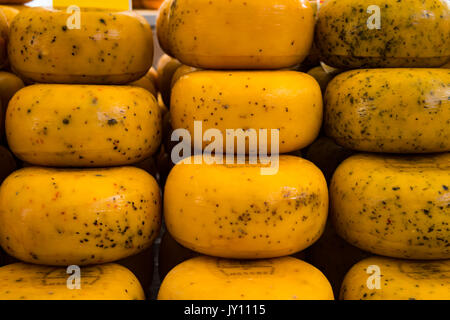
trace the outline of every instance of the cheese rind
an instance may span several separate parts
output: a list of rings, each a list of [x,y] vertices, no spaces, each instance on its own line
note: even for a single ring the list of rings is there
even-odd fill
[[[330,0],[321,5],[316,26],[315,41],[321,53],[322,61],[331,66],[339,68],[352,68],[419,67],[438,67],[447,61],[450,56],[450,12],[448,0],[440,0],[406,1],[390,0],[374,0],[370,2],[354,0]]]
[[[173,1],[162,5],[159,25],[162,29],[158,34],[164,50],[169,54],[175,57],[184,64],[205,69],[279,69],[293,66],[303,61],[308,54],[312,44],[314,29],[314,12],[307,0],[248,0],[244,2],[237,1],[181,0]]]
[[[210,129],[216,129],[222,132],[224,149],[229,138],[228,129],[240,129],[249,134],[251,129],[257,140],[261,135],[260,129],[267,129],[267,140],[261,143],[270,151],[274,143],[278,143],[280,153],[286,153],[300,149],[312,143],[318,135],[320,130],[323,116],[323,105],[320,87],[316,80],[307,74],[291,71],[196,71],[183,76],[173,85],[171,103],[171,112],[172,128],[177,129],[181,128],[189,130],[191,136],[195,138],[194,121],[201,121],[203,133]],[[278,131],[280,141],[272,139],[272,131]],[[203,149],[211,142],[203,140]],[[247,140],[247,153],[249,152]]]
[[[372,257],[361,261],[354,265],[347,274],[344,280],[341,290],[340,299],[345,300],[450,300],[450,260],[434,261],[416,261],[400,260],[381,257]],[[379,289],[375,287],[377,283],[375,279],[379,277]]]
[[[450,227],[450,194],[448,182],[450,181],[450,153],[438,154],[438,155],[398,157],[363,154],[350,157],[339,166],[334,175],[330,187],[331,217],[338,234],[350,243],[366,251],[385,256],[408,259],[450,259],[449,235]]]
[[[185,247],[204,254],[227,258],[239,258],[246,259],[279,257],[296,253],[313,244],[321,235],[324,229],[328,210],[328,193],[326,181],[321,171],[310,162],[298,157],[281,155],[279,161],[278,173],[271,175],[261,175],[261,168],[269,166],[258,164],[195,164],[196,158],[191,158],[191,164],[178,163],[171,171],[165,186],[164,211],[167,228],[176,241]]]
[[[325,98],[326,103],[325,112],[325,130],[327,135],[332,138],[339,144],[350,149],[371,152],[406,153],[426,153],[450,151],[450,71],[445,69],[420,69],[405,68],[401,69],[367,69],[348,71],[337,76],[329,83]]]
[[[143,290],[136,277],[127,269],[117,264],[107,264],[80,268],[80,289],[70,289],[70,285],[74,286],[78,283],[70,278],[74,273],[68,273],[66,268],[61,268],[28,264],[20,263],[15,263],[0,268],[0,300],[144,300],[145,296]]]
[[[87,265],[111,262],[131,256],[147,249],[158,234],[161,222],[161,204],[159,188],[154,178],[143,170],[132,167],[123,167],[107,169],[51,169],[32,167],[14,172],[4,181],[0,189],[0,244],[7,253],[25,262],[49,265]]]
[[[126,165],[142,161],[155,153],[159,147],[162,137],[162,116],[155,97],[146,90],[137,87],[125,86],[56,85],[32,85],[21,90],[11,99],[6,118],[6,134],[11,149],[20,159],[36,165],[64,167],[92,167]]]
[[[333,300],[334,298],[331,286],[325,276],[317,269],[311,265],[295,258],[287,257],[265,260],[227,260],[201,256],[181,263],[169,272],[161,285],[158,295],[158,300]]]
[[[139,79],[150,69],[153,58],[153,40],[151,27],[143,17],[131,12],[108,12],[82,9],[79,28],[70,14],[59,10],[39,8],[29,8],[21,11],[12,22],[11,29],[11,40],[8,45],[9,57],[13,70],[23,78],[31,82],[56,83],[111,84],[125,84]]]

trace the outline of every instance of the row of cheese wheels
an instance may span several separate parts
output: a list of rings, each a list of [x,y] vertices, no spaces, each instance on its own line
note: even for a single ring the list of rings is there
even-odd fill
[[[182,76],[175,84],[171,92],[171,124],[174,129],[185,128],[194,136],[194,121],[201,121],[203,130],[217,129],[226,137],[226,129],[251,128],[278,128],[280,137],[279,152],[286,153],[301,149],[311,144],[318,137],[325,113],[325,132],[343,146],[354,150],[374,152],[413,153],[450,152],[450,102],[449,98],[450,74],[449,69],[365,69],[342,73],[331,81],[325,95],[325,112],[323,112],[321,91],[316,81],[309,75],[292,71],[197,71]],[[11,149],[20,159],[36,165],[57,166],[114,166],[136,163],[154,154],[159,148],[162,138],[162,122],[163,113],[154,96],[144,89],[130,86],[112,86],[42,84],[29,86],[18,91],[10,101],[6,116],[6,135]],[[203,141],[203,149],[210,143]]]
[[[159,300],[324,300],[335,299],[330,284],[322,273],[310,264],[292,257],[260,260],[229,260],[203,256],[199,256],[188,260],[176,266],[163,281],[158,294]],[[81,290],[70,290],[67,286],[67,273],[65,268],[33,265],[21,263],[15,263],[0,268],[0,300],[49,300],[53,299],[60,300],[94,299],[99,300],[141,300],[145,298],[144,292],[136,277],[126,268],[117,264],[106,264],[82,268]],[[369,257],[355,264],[346,275],[340,293],[340,299],[349,300],[410,300],[414,299],[445,300],[450,299],[450,260],[428,262],[399,260],[380,257]],[[372,266],[378,266],[380,279],[379,286],[374,281],[374,289],[367,285]]]
[[[450,12],[448,2],[444,0],[430,0],[412,3],[394,0],[378,0],[368,3],[355,0],[325,1],[317,12],[316,2],[289,0],[280,1],[276,0],[225,1],[213,4],[210,0],[167,0],[163,3],[157,22],[158,39],[164,51],[187,65],[209,69],[276,69],[288,67],[301,63],[309,53],[313,40],[321,60],[329,65],[342,68],[381,67],[435,67],[445,64],[450,58],[450,36],[448,31],[450,27]],[[318,22],[313,19],[316,13]]]
[[[111,262],[140,252],[149,247],[159,232],[161,205],[159,188],[154,178],[141,169],[130,167],[105,169],[63,169],[25,168],[11,174],[3,183],[0,189],[0,244],[7,253],[25,262],[53,265],[82,265]],[[274,175],[260,175],[260,169],[266,165],[242,165],[194,164],[177,164],[170,173],[164,191],[164,215],[168,230],[179,243],[192,250],[217,257],[247,259],[280,257],[302,251],[318,240],[324,231],[328,213],[328,191],[326,181],[321,171],[309,161],[298,157],[280,155],[278,172]],[[335,173],[330,186],[331,214],[337,233],[350,243],[366,251],[390,257],[414,259],[449,259],[449,208],[450,154],[444,153],[436,155],[401,157],[389,157],[365,154],[352,156],[342,163]]]

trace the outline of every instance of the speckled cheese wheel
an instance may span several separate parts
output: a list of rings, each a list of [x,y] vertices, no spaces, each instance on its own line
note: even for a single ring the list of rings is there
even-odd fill
[[[6,16],[2,10],[0,10],[0,69],[3,69],[8,63],[8,59],[7,46],[8,40],[9,26],[8,21]]]
[[[334,175],[330,186],[331,208],[331,216],[338,234],[353,245],[372,253],[390,257],[410,259],[450,259],[450,184],[450,153],[436,155],[422,156],[406,156],[400,157],[363,154],[350,157],[339,166]]]
[[[333,292],[328,281],[320,271],[306,262],[290,257],[266,260],[248,260],[244,261],[219,259],[202,256],[181,263],[168,274],[161,285],[158,295],[158,300],[334,300]]]
[[[149,247],[159,232],[161,203],[159,188],[154,178],[143,170],[132,167],[124,167],[108,169],[49,169],[33,167],[22,169],[11,174],[3,183],[0,189],[0,244],[7,253],[25,262],[49,265],[86,265],[110,262],[125,258],[141,252]]]
[[[364,260],[353,266],[347,274],[344,280],[341,290],[340,299],[345,300],[450,300],[450,260],[436,261],[413,261],[392,259],[381,257],[372,257]],[[374,275],[373,266],[378,267],[380,272],[380,288],[369,289],[367,282],[372,285],[376,284],[368,278]]]
[[[81,289],[69,289],[67,283],[70,276],[67,272],[66,268],[61,268],[20,263],[5,266],[0,268],[0,300],[144,300],[145,296],[142,288],[135,276],[127,269],[117,264],[107,264],[81,268],[81,274],[80,281]]]
[[[153,40],[151,28],[144,18],[129,12],[82,11],[80,29],[69,28],[67,21],[70,15],[64,11],[40,8],[23,9],[16,17],[11,26],[11,40],[8,45],[9,57],[13,70],[23,78],[33,82],[56,83],[111,84],[125,84],[139,79],[150,69],[153,58]]]
[[[291,71],[198,71],[182,76],[175,84],[172,91],[171,106],[171,112],[172,128],[177,129],[181,128],[189,130],[190,134],[194,137],[194,121],[202,121],[202,127],[204,132],[209,129],[219,129],[224,137],[223,146],[226,146],[227,129],[255,129],[258,136],[258,129],[266,129],[268,138],[267,145],[268,150],[272,148],[271,130],[279,130],[279,153],[286,153],[300,149],[312,143],[319,133],[323,115],[323,105],[320,87],[316,80],[307,74]],[[210,143],[203,141],[203,149]]]
[[[438,67],[447,61],[450,56],[450,17],[449,2],[444,0],[403,1],[395,0],[374,0],[370,1],[348,0],[328,0],[320,8],[316,26],[315,41],[322,55],[322,61],[331,66],[340,68],[387,67]],[[379,8],[380,27],[372,26],[378,13],[373,8]]]
[[[293,66],[303,61],[308,54],[312,44],[314,28],[314,12],[307,0],[256,0],[234,1],[186,0],[174,0],[162,5],[159,25],[162,29],[158,34],[160,43],[165,51],[187,65],[208,69],[278,69]]]
[[[161,113],[154,96],[146,90],[132,86],[46,85],[42,84],[25,87],[13,97],[8,108],[6,118],[6,134],[10,148],[20,159],[36,165],[66,167],[93,167],[132,164],[143,160],[155,153],[159,147],[161,141],[162,123]]]
[[[325,130],[327,135],[332,138],[339,144],[349,149],[372,152],[407,153],[425,153],[450,151],[450,70],[442,69],[405,69],[366,69],[350,71],[341,74],[334,78],[328,86],[325,98]]]
[[[321,235],[324,229],[328,210],[328,193],[326,181],[321,171],[310,162],[299,157],[280,155],[278,173],[271,175],[261,175],[261,168],[269,165],[255,164],[237,164],[233,165],[221,164],[194,164],[198,159],[191,158],[191,164],[179,163],[171,171],[165,186],[164,211],[167,228],[176,241],[187,248],[205,254],[219,257],[244,259],[280,257],[298,252],[313,244]]]

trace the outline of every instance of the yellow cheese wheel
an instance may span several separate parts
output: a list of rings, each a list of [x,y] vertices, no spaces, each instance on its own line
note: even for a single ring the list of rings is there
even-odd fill
[[[320,271],[311,265],[300,260],[291,257],[263,260],[228,260],[202,256],[184,262],[173,269],[166,277],[161,285],[158,295],[158,300],[334,300],[333,292],[327,279]]]
[[[118,261],[116,263],[125,267],[131,271],[137,278],[144,289],[144,292],[148,292],[152,283],[153,278],[154,264],[154,259],[152,247],[151,247],[135,255]]]
[[[161,281],[165,278],[168,273],[176,266],[181,263],[192,258],[201,255],[196,252],[182,246],[166,231],[163,235],[161,239],[161,243],[159,248],[158,267],[159,277]]]
[[[20,78],[13,74],[5,71],[0,71],[0,103],[1,101],[0,110],[0,139],[4,134],[4,122],[6,111],[8,105],[10,100],[17,91],[24,87],[24,83]]]
[[[226,129],[255,129],[257,137],[260,129],[267,129],[267,147],[269,151],[272,147],[271,130],[279,130],[279,153],[286,153],[300,149],[312,143],[319,133],[322,121],[323,108],[320,87],[313,77],[300,72],[287,71],[198,71],[186,75],[180,78],[175,84],[172,91],[171,105],[172,125],[174,129],[183,128],[189,130],[192,137],[194,137],[194,121],[202,121],[203,132],[209,129],[219,129],[226,140],[227,136]],[[203,141],[203,149],[210,143]],[[222,146],[226,146],[225,140]]]
[[[326,182],[320,170],[308,161],[298,157],[284,155],[279,158],[278,173],[270,175],[261,175],[261,168],[269,165],[255,164],[195,164],[199,159],[191,158],[191,165],[181,162],[174,167],[170,173],[165,186],[164,208],[165,220],[168,230],[177,242],[190,249],[204,254],[227,258],[240,258],[244,259],[280,257],[298,252],[313,244],[321,235],[324,229],[328,210],[328,192]]]
[[[186,0],[173,1],[162,6],[161,26],[166,33],[160,32],[159,37],[164,49],[168,48],[167,53],[175,57],[184,64],[196,67],[214,69],[277,69],[294,66],[302,61],[308,55],[313,39],[314,23],[313,10],[307,0],[260,0],[234,1]]]
[[[96,266],[81,268],[80,273],[80,290],[69,286],[68,283],[73,286],[77,284],[69,278],[71,276],[65,268],[42,266],[20,263],[5,266],[0,268],[0,300],[144,300],[145,296],[143,290],[135,276],[127,269],[117,264],[107,264]]]
[[[16,161],[8,149],[0,145],[0,184],[2,183],[4,179],[10,175],[17,168],[17,164]]]
[[[33,167],[22,169],[11,174],[3,183],[0,189],[0,244],[7,253],[25,262],[49,265],[84,265],[111,262],[136,254],[148,248],[158,234],[160,223],[160,195],[159,188],[154,178],[143,170],[132,167],[125,167],[106,169],[49,169]]]
[[[89,10],[81,12],[80,29],[66,11],[40,8],[29,8],[21,11],[14,20],[11,26],[11,40],[8,47],[10,60],[13,70],[23,78],[34,82],[57,83],[116,84],[125,84],[139,79],[150,69],[153,58],[153,40],[151,28],[144,18],[132,12],[109,12]]]
[[[160,111],[155,98],[147,91],[141,88],[128,86],[106,86],[42,84],[26,87],[18,92],[11,101],[7,111],[6,122],[6,135],[11,149],[20,159],[37,165],[54,166],[92,166],[111,166],[135,163],[145,159],[157,151],[161,142],[162,120]]]
[[[341,289],[340,299],[347,300],[450,300],[450,260],[436,261],[414,261],[400,260],[381,257],[370,257],[358,263],[352,267],[346,276]],[[379,284],[376,279],[379,275]]]
[[[343,73],[334,78],[328,86],[326,94],[325,129],[327,135],[331,137],[339,144],[350,149],[371,152],[408,153],[425,153],[450,151],[450,71],[445,69],[406,69],[372,69],[356,70]]]
[[[337,235],[335,230],[331,223],[327,223],[324,233],[320,239],[314,244],[303,252],[305,256],[302,260],[304,260],[321,270],[330,282],[333,288],[334,295],[338,297],[342,282],[346,274],[351,267],[362,259],[371,256],[371,254],[351,245]]]
[[[441,155],[395,157],[363,154],[350,157],[341,164],[334,174],[330,188],[332,218],[338,234],[353,245],[376,254],[398,258],[417,259],[450,259],[450,253],[450,184],[450,152]]]
[[[374,0],[370,2],[355,0],[331,0],[326,2],[320,7],[316,28],[315,39],[322,56],[322,61],[331,66],[340,68],[385,67],[438,67],[447,61],[450,56],[450,8],[447,0],[402,1],[394,0]]]

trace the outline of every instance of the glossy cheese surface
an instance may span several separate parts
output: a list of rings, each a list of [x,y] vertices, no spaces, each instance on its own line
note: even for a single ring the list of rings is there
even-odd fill
[[[68,274],[66,268],[61,268],[20,263],[15,263],[0,268],[0,300],[144,300],[145,296],[142,288],[135,276],[127,269],[117,264],[107,264],[81,268],[80,289],[69,289],[68,285],[68,280],[71,274]],[[72,281],[69,280],[69,284],[74,285]]]
[[[173,76],[176,71],[182,64],[176,59],[171,57],[165,54],[159,59],[157,66],[157,84],[158,88],[161,93],[162,98],[165,105],[170,106],[171,86]]]
[[[193,164],[197,159],[192,159],[191,164],[180,163],[172,169],[165,185],[164,212],[167,228],[176,241],[188,248],[201,253],[219,257],[251,259],[256,258],[270,258],[293,254],[313,244],[321,235],[324,229],[328,210],[328,192],[326,182],[320,170],[307,160],[292,156],[280,156],[278,173],[271,175],[261,175],[262,164]]]
[[[450,153],[437,155],[393,157],[362,154],[350,157],[341,164],[334,174],[330,188],[331,206],[331,215],[338,234],[352,244],[360,248],[379,255],[409,259],[450,259],[450,193],[449,189],[450,173]]]
[[[6,129],[8,141],[11,149],[20,159],[37,165],[69,167],[74,166],[82,167],[115,166],[135,163],[143,160],[156,152],[161,142],[162,121],[160,111],[155,98],[147,91],[141,88],[125,86],[60,85],[32,85],[21,90],[11,99],[6,118]]]
[[[343,73],[333,79],[328,86],[326,94],[325,121],[325,132],[339,144],[350,149],[371,152],[408,153],[425,153],[450,151],[450,70],[442,69],[406,69],[370,69],[356,70]]]
[[[159,34],[159,39],[167,53],[175,57],[185,64],[191,66],[209,69],[276,69],[290,67],[299,63],[308,55],[313,40],[314,24],[313,10],[307,0],[249,0],[245,1],[171,0],[170,4],[163,5],[159,24],[162,30]]]
[[[320,87],[313,77],[302,73],[291,71],[198,71],[183,76],[175,84],[172,91],[171,107],[172,125],[174,129],[183,128],[189,130],[194,137],[194,121],[202,121],[202,127],[204,132],[209,129],[217,129],[221,131],[225,141],[227,129],[255,129],[257,137],[260,129],[267,129],[268,142],[266,147],[271,148],[271,130],[279,130],[279,153],[286,153],[300,149],[312,143],[320,131],[323,113],[322,98]],[[203,141],[203,149],[210,143]]]
[[[330,0],[323,3],[320,9],[316,26],[315,42],[318,46],[322,56],[322,61],[331,66],[340,68],[387,67],[438,67],[447,61],[450,56],[450,4],[445,0],[400,1],[396,0],[374,0],[369,2],[354,0]],[[381,22],[377,27],[377,21]]]
[[[7,253],[25,262],[49,265],[84,265],[111,262],[139,253],[149,247],[159,232],[161,203],[159,188],[154,178],[143,170],[132,167],[124,167],[109,169],[87,169],[83,170],[53,169],[31,167],[14,172],[4,182],[0,189],[0,244]]]
[[[340,299],[347,300],[450,300],[450,260],[434,261],[412,261],[392,259],[380,257],[372,257],[364,260],[353,266],[347,274],[344,280],[341,290]],[[367,280],[374,272],[371,266],[375,266],[379,267],[380,275],[380,283],[379,289],[369,289],[368,281],[372,287],[375,283],[372,279]]]
[[[202,256],[184,262],[176,267],[167,275],[162,284],[158,296],[158,300],[334,300],[333,293],[329,282],[320,271],[311,265],[300,260],[291,257],[263,260],[228,260]]]
[[[144,18],[130,12],[81,11],[81,17],[80,28],[72,28],[73,21],[69,19],[70,15],[64,11],[39,8],[23,9],[16,17],[11,26],[11,40],[8,47],[10,60],[13,70],[23,78],[33,82],[58,83],[124,84],[140,79],[151,67],[153,56],[153,41],[151,28]]]
[[[16,161],[13,156],[8,149],[0,145],[0,184],[2,183],[4,179],[10,175],[17,168],[17,164]]]

